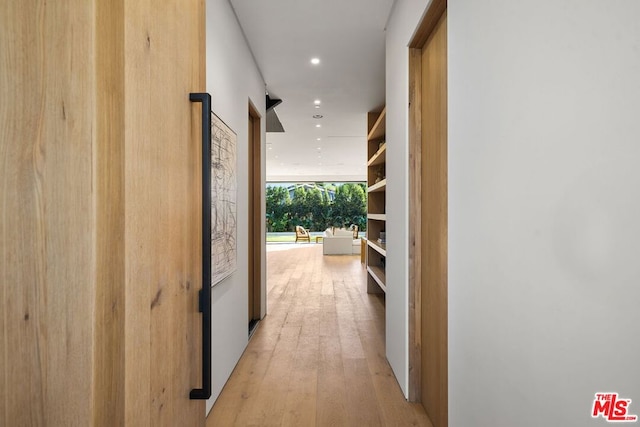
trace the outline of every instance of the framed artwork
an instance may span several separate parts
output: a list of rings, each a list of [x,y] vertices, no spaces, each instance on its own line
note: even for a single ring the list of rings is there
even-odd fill
[[[212,111],[212,126],[210,152],[211,164],[210,168],[211,174],[210,180],[211,184],[211,286],[216,285],[235,271],[237,267],[237,161],[236,153],[237,141],[237,134],[230,128],[216,115]]]

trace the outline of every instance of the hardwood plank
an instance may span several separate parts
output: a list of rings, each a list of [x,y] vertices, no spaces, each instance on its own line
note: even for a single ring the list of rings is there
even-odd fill
[[[367,364],[366,359],[354,359],[344,358],[345,382],[347,386],[347,403],[348,411],[347,424],[355,426],[381,426],[382,422],[379,405],[375,392],[372,379]]]
[[[320,343],[318,367],[317,392],[317,407],[316,426],[345,425],[348,418],[347,395],[343,362],[341,355],[340,338],[336,335],[327,334],[320,337]]]
[[[242,411],[236,419],[236,425],[254,425],[275,426],[280,425],[285,411],[285,402],[283,398],[287,393],[291,376],[291,368],[295,355],[300,330],[300,326],[283,326],[278,338],[267,369],[253,400],[247,406],[251,409]]]
[[[307,337],[301,335],[298,344],[295,354],[295,359],[292,366],[291,379],[285,399],[285,411],[280,425],[293,427],[314,425],[316,417],[316,395],[318,375],[318,365],[319,337],[316,333]]]
[[[384,342],[380,338],[379,333],[375,332],[376,328],[372,321],[358,322],[365,352],[371,356],[366,359],[372,379],[372,383],[378,400],[387,404],[380,406],[381,415],[384,425],[409,425],[432,426],[421,404],[417,403],[410,403],[398,400],[395,396],[401,392],[399,385],[392,373],[384,352]]]
[[[289,426],[344,426],[411,425],[431,426],[421,405],[407,403],[386,359],[384,345],[384,296],[366,294],[366,271],[356,256],[323,256],[321,245],[298,244],[291,246],[277,246],[275,251],[269,250],[267,254],[269,313],[262,321],[207,419],[207,426],[246,426],[250,425]]]
[[[239,425],[236,421],[238,415],[245,412],[251,405],[269,365],[272,355],[272,350],[259,350],[254,349],[245,351],[234,371],[232,375],[235,381],[229,381],[225,386],[222,393],[218,398],[217,403],[212,409],[208,419],[216,419],[216,425],[225,426],[230,426]]]

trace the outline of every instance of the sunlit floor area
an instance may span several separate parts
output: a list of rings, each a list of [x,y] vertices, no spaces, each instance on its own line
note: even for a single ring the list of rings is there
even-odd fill
[[[385,357],[384,346],[384,296],[366,294],[366,272],[359,255],[322,256],[322,244],[300,244],[294,245],[267,245],[268,314],[259,325],[246,350],[207,419],[207,426],[413,426],[431,426],[421,405],[407,403]]]

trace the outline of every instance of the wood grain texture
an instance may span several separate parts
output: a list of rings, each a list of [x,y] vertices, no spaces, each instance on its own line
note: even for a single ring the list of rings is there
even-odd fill
[[[422,288],[421,299],[421,310],[422,378],[421,385],[422,401],[431,420],[436,427],[448,425],[448,404],[447,297],[447,101],[447,28],[445,11],[422,50],[422,80],[421,84],[422,110],[422,147],[421,220],[422,224],[421,277]]]
[[[96,3],[96,93],[96,147],[94,151],[96,200],[96,268],[96,290],[94,322],[93,399],[93,426],[124,425],[124,404],[125,400],[124,377],[125,367],[124,336],[125,316],[124,243],[124,130],[125,126],[124,105],[124,17],[123,0]]]
[[[447,0],[432,0],[427,11],[420,24],[409,45],[410,48],[422,49],[425,44],[438,24],[443,14],[447,9]]]
[[[249,208],[248,227],[249,266],[248,279],[248,321],[262,318],[261,308],[262,270],[262,241],[264,217],[261,213],[261,201],[265,197],[262,182],[262,165],[261,161],[262,151],[260,116],[255,107],[249,101],[248,128],[249,159],[248,164],[249,179],[248,204]]]
[[[384,273],[386,250],[378,250],[379,246],[384,248],[384,244],[378,244],[377,241],[386,227],[386,146],[385,142],[386,132],[386,106],[379,112],[369,112],[367,123],[368,134],[367,139],[367,231],[367,248],[365,260],[368,271],[366,282],[367,293],[376,293],[380,294],[386,292],[386,277]],[[381,215],[374,219],[370,214]]]
[[[422,314],[421,309],[422,293],[421,258],[422,248],[422,178],[422,122],[421,118],[422,106],[422,50],[411,48],[409,52],[409,100],[410,104],[409,121],[409,228],[412,232],[409,238],[409,349],[409,401],[416,402],[421,402],[422,358]]]
[[[94,179],[95,115],[94,15],[93,2],[79,0],[55,2],[25,1],[0,2],[0,160],[0,424],[8,426],[91,425],[93,312],[96,287],[93,272],[95,257]]]
[[[204,402],[187,400],[190,389],[200,386],[199,331],[200,315],[197,311],[197,290],[201,287],[200,248],[200,167],[201,139],[198,125],[201,119],[200,106],[192,105],[188,99],[189,92],[204,91],[204,5],[202,1],[125,0],[125,118],[125,244],[126,316],[125,339],[126,381],[125,421],[127,425],[175,426],[180,425],[196,426],[204,424]]]
[[[254,277],[255,273],[254,268],[254,253],[253,249],[254,237],[254,219],[249,215],[248,220],[248,239],[248,299],[247,304],[248,324],[254,319]],[[254,136],[253,133],[253,119],[250,105],[248,119],[248,176],[249,188],[247,192],[248,198],[248,212],[254,212],[254,194],[253,196],[254,180],[253,174],[254,162],[252,153]]]
[[[0,6],[0,166],[0,292],[2,308],[0,319],[0,424],[10,426],[111,425],[203,425],[205,403],[188,401],[189,389],[199,385],[198,344],[197,287],[200,281],[199,176],[199,113],[188,102],[188,92],[204,90],[204,2],[174,2],[119,0],[110,3],[78,0],[2,2]]]
[[[413,404],[406,401],[386,359],[384,347],[384,296],[366,294],[366,273],[357,256],[323,256],[321,245],[269,245],[267,256],[269,315],[264,318],[215,404],[207,420],[207,426],[396,426],[432,426],[420,404]]]
[[[367,141],[375,141],[384,138],[386,133],[386,106],[379,112],[368,112],[368,130]],[[376,150],[377,152],[377,147],[373,147],[372,144],[369,144],[369,148],[374,150],[368,153],[368,157],[369,159]]]

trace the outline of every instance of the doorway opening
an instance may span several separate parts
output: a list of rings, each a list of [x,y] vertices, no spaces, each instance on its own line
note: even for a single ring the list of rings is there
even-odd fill
[[[248,222],[248,333],[251,337],[261,318],[261,280],[262,241],[261,228],[262,222],[261,211],[263,192],[261,181],[262,174],[261,157],[262,153],[261,144],[261,119],[255,107],[249,101],[248,116],[248,188],[248,205],[250,214]]]
[[[447,178],[447,0],[434,0],[422,21],[410,45],[409,71],[410,75],[409,89],[410,109],[409,159],[410,195],[409,229],[415,232],[409,248],[409,340],[410,344],[409,361],[409,398],[422,404],[435,427],[448,425],[448,294],[447,271],[448,267]]]

